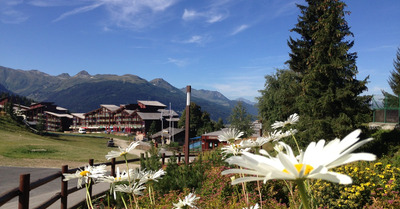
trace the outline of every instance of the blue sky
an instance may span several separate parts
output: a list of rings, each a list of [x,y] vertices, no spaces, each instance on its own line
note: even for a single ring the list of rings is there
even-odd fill
[[[176,87],[182,88],[189,84],[196,89],[218,90],[230,99],[242,97],[253,101],[259,95],[258,90],[263,89],[265,82],[264,76],[273,74],[277,68],[285,68],[285,62],[288,58],[289,49],[287,39],[298,35],[289,31],[296,24],[299,13],[296,3],[304,4],[305,1],[259,0],[98,0],[0,0],[0,66],[26,70],[36,69],[54,76],[66,72],[72,76],[84,69],[91,74],[134,74],[149,81],[156,78],[162,78]],[[358,80],[370,75],[367,94],[379,94],[382,89],[391,92],[387,83],[400,42],[400,0],[347,0],[347,10],[352,13],[345,17],[353,33],[355,44],[351,51],[358,53],[357,65],[359,70]]]

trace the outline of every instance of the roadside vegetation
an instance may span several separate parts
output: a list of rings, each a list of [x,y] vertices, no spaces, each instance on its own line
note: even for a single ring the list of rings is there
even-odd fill
[[[176,159],[171,158],[166,167],[162,167],[157,149],[153,147],[149,152],[149,158],[141,161],[141,170],[130,175],[140,178],[131,181],[140,183],[142,190],[133,193],[117,189],[117,195],[115,199],[111,193],[107,193],[103,196],[93,200],[93,206],[100,208],[124,208],[124,200],[129,208],[176,208],[180,205],[190,204],[199,208],[229,208],[233,209],[240,208],[333,208],[400,208],[400,192],[400,137],[399,130],[370,130],[360,136],[360,143],[367,138],[373,137],[374,139],[354,151],[353,155],[370,153],[378,158],[372,161],[359,161],[328,169],[341,175],[345,175],[353,179],[351,184],[318,179],[301,179],[307,183],[307,195],[310,207],[305,207],[296,181],[278,179],[260,180],[251,180],[243,184],[239,183],[232,185],[232,183],[243,177],[255,177],[253,176],[226,172],[239,167],[228,163],[230,158],[240,159],[241,166],[246,166],[243,156],[243,152],[253,153],[261,158],[259,147],[254,147],[247,151],[243,151],[251,139],[241,138],[234,141],[235,146],[227,145],[211,151],[201,153],[191,164],[177,164]],[[289,151],[279,151],[275,146],[292,141],[296,137],[287,135],[277,141],[269,141],[261,147],[273,156],[280,152],[285,153]],[[142,183],[141,175],[158,171],[164,173],[151,183]],[[261,160],[257,165],[264,175],[268,175]],[[115,186],[127,184],[128,180],[123,178],[122,182],[114,182]],[[129,195],[134,195],[137,200],[130,205]],[[321,152],[316,161],[325,158],[325,152]],[[299,152],[292,146],[295,154]],[[299,147],[304,151],[307,147]],[[243,171],[250,168],[242,167]],[[82,208],[87,207],[82,202]],[[123,171],[120,175],[127,175]],[[266,147],[275,147],[270,150]],[[327,139],[327,143],[332,140]],[[151,186],[152,190],[147,189]]]

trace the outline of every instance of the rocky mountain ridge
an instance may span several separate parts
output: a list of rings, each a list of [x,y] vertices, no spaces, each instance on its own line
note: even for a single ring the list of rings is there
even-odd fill
[[[113,104],[117,105],[124,104],[135,103],[139,100],[157,100],[167,105],[172,104],[172,108],[178,112],[182,112],[186,104],[186,90],[176,88],[163,79],[159,78],[148,81],[135,75],[127,74],[121,76],[110,74],[102,74],[90,75],[87,71],[82,71],[73,76],[66,73],[61,74],[57,76],[52,76],[37,70],[18,70],[0,66],[0,83],[7,91],[39,101],[51,101],[58,105],[66,108],[73,112],[88,112],[98,108],[102,104]],[[226,122],[231,110],[238,101],[230,100],[219,92],[206,90],[197,90],[192,88],[192,101],[201,106],[203,111],[209,112],[212,119],[217,120],[221,117]],[[252,105],[245,103],[246,108],[250,114],[257,115],[257,109]]]

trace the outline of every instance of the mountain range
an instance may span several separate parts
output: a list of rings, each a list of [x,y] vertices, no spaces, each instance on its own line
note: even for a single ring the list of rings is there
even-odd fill
[[[36,101],[46,101],[53,102],[57,105],[68,109],[72,112],[83,113],[91,111],[99,108],[101,104],[113,104],[117,105],[124,104],[137,103],[137,100],[157,100],[167,105],[171,104],[173,110],[180,113],[185,109],[186,103],[186,88],[179,89],[173,86],[161,78],[148,81],[135,75],[127,74],[122,76],[110,74],[102,74],[90,75],[87,71],[82,71],[72,77],[66,73],[55,76],[50,75],[37,70],[19,70],[0,66],[0,91],[10,92],[27,97]],[[217,120],[221,117],[226,123],[233,107],[241,100],[249,115],[257,115],[257,110],[255,105],[243,99],[235,100],[230,100],[219,92],[200,89],[198,90],[192,88],[191,95],[191,100],[201,107],[203,111],[209,112],[212,119]]]

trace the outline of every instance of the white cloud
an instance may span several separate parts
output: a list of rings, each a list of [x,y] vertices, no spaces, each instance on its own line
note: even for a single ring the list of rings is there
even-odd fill
[[[168,59],[167,63],[171,63],[174,64],[179,67],[185,67],[188,63],[188,61],[186,60],[180,59],[168,58]]]
[[[220,14],[212,14],[208,16],[208,18],[207,22],[210,23],[220,22],[221,21],[225,18],[224,15]]]
[[[84,13],[95,9],[103,5],[105,3],[96,3],[98,4],[93,4],[88,6],[80,7],[73,10],[65,13],[63,14],[53,21],[54,22],[60,21],[61,20],[69,16],[76,15],[74,14]]]
[[[28,4],[39,7],[50,7],[65,6],[78,5],[83,3],[79,1],[63,0],[31,0],[27,2],[29,3]]]
[[[101,6],[105,8],[109,16],[108,24],[126,28],[137,29],[143,28],[155,23],[159,20],[163,20],[162,12],[169,8],[177,2],[177,0],[112,0],[103,0],[99,1],[91,1],[90,5],[83,6],[67,12],[59,16],[55,21],[61,20],[69,16],[90,11],[97,8]]]
[[[197,19],[201,19],[208,23],[212,23],[211,24],[222,21],[228,17],[228,15],[227,11],[223,12],[220,11],[216,9],[212,9],[207,11],[202,12],[198,12],[194,10],[185,9],[183,15],[182,14],[182,19],[185,21],[192,21]]]
[[[23,3],[23,0],[5,0],[1,1],[1,4],[4,4],[6,6],[15,6]]]
[[[189,39],[187,39],[182,41],[178,41],[178,42],[188,44],[195,44],[202,45],[206,43],[210,40],[210,37],[206,35],[207,36],[196,35],[191,36]]]
[[[371,86],[373,87],[368,87],[368,91],[363,93],[363,94],[372,95],[380,95],[382,94],[382,90],[388,92],[392,93],[392,91],[389,87],[375,86]]]
[[[204,37],[196,35],[194,36],[193,36],[189,39],[183,42],[187,43],[196,43],[200,44],[202,42],[203,38]]]
[[[390,49],[390,50],[395,49],[399,48],[398,47],[398,45],[380,45],[382,46],[377,46],[369,48],[363,51],[373,52],[385,50]]]
[[[297,4],[301,3],[297,0],[293,0],[295,1],[286,2],[285,4],[281,4],[281,1],[276,2],[277,4],[275,8],[276,8],[274,13],[274,17],[278,17],[283,16],[290,15],[297,12],[296,7],[297,9],[296,4]]]
[[[231,34],[231,35],[235,35],[247,29],[248,27],[249,29],[249,26],[245,24],[241,25],[234,29],[234,30]]]
[[[183,20],[187,21],[195,19],[200,16],[196,11],[192,10],[185,9],[183,14],[182,17]]]
[[[21,23],[25,21],[29,18],[29,16],[13,8],[23,3],[23,1],[21,0],[2,0],[4,1],[0,1],[0,21],[7,24],[16,24]]]

